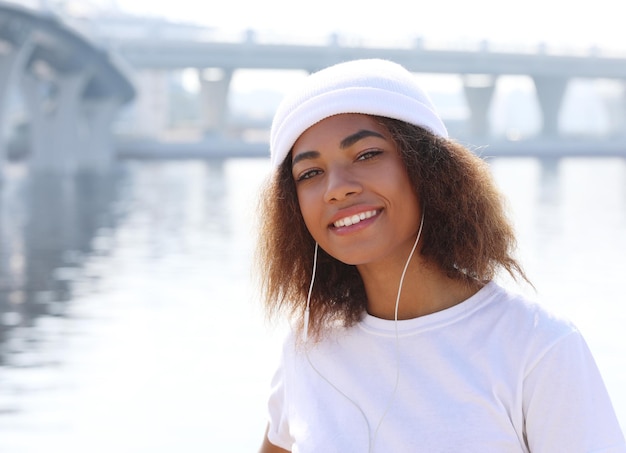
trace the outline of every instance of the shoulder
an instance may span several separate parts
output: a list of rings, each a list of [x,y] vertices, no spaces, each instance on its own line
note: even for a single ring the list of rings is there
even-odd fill
[[[500,334],[501,338],[507,338],[512,342],[535,354],[541,355],[554,346],[567,338],[580,337],[580,333],[576,326],[566,317],[550,309],[536,300],[505,288],[492,281],[486,288],[488,293],[483,306],[490,320],[492,329]]]
[[[543,332],[556,335],[569,333],[573,331],[577,330],[574,324],[565,316],[551,309],[546,305],[533,298],[503,287],[497,283],[491,281],[488,285],[489,294],[486,297],[491,308],[502,317],[504,321],[539,332]]]

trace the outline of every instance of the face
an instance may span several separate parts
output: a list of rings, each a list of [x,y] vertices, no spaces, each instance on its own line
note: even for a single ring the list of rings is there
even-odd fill
[[[300,208],[307,227],[312,236],[327,253],[344,263],[356,265],[381,264],[394,260],[404,263],[415,240],[420,223],[421,208],[396,145],[386,129],[369,116],[357,114],[342,114],[327,118],[306,130],[295,143],[292,152],[292,174],[295,181]]]

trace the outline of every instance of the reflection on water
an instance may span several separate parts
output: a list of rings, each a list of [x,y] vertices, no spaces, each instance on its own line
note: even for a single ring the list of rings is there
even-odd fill
[[[0,451],[8,453],[51,451],[154,452],[255,451],[263,432],[266,390],[279,346],[280,331],[268,330],[255,299],[250,267],[254,236],[255,197],[270,165],[264,160],[233,160],[224,162],[128,162],[106,174],[83,174],[75,176],[31,175],[17,165],[5,169],[0,209]],[[626,421],[626,338],[623,333],[626,315],[621,284],[625,268],[623,253],[626,247],[626,164],[619,159],[537,161],[530,158],[491,161],[494,175],[507,196],[519,235],[521,258],[544,303],[572,318],[585,334],[603,372],[623,425]]]
[[[83,286],[92,284],[100,277],[98,273],[89,274],[83,265],[85,261],[107,253],[107,235],[115,226],[114,208],[116,180],[120,177],[116,172],[101,174],[81,174],[70,177],[47,174],[28,175],[23,168],[14,166],[7,172],[0,201],[0,235],[1,241],[0,270],[0,365],[41,366],[30,352],[37,350],[39,340],[36,327],[38,319],[48,316],[62,317],[73,298]]]

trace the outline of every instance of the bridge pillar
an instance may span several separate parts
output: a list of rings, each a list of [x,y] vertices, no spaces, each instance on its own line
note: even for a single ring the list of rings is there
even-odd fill
[[[201,92],[200,90],[201,108],[201,126],[205,135],[218,135],[224,133],[228,110],[228,96],[229,88],[233,73],[233,69],[209,68],[211,69],[198,70]]]
[[[626,80],[622,80],[622,90],[620,98],[621,100],[621,104],[622,108],[620,110],[621,115],[618,115],[617,125],[615,127],[615,134],[626,138]]]
[[[100,170],[108,168],[115,158],[114,152],[115,146],[113,134],[111,130],[111,126],[122,103],[118,98],[111,97],[102,99],[84,101],[83,104],[85,114],[86,126],[86,139],[83,143],[83,148],[79,150],[77,157],[77,163],[80,170]]]
[[[490,129],[488,115],[495,88],[496,78],[491,76],[485,76],[465,75],[463,82],[464,95],[470,110],[469,127],[470,134],[475,137],[485,137],[489,135]]]
[[[616,136],[622,137],[626,137],[626,80],[621,80],[621,89],[619,94],[615,102],[617,105],[614,110],[610,112],[610,118],[612,118],[611,133]]]
[[[38,78],[26,68],[19,80],[24,102],[29,113],[30,122],[29,145],[29,154],[28,159],[32,162],[36,160],[40,161],[48,157],[53,163],[56,159],[52,155],[59,151],[53,146],[49,136],[52,132],[49,122],[44,121],[43,117],[49,114],[49,106],[45,105],[46,96],[49,89],[46,83]],[[51,149],[46,150],[47,146]],[[45,164],[41,162],[42,167]]]
[[[24,39],[21,43],[12,45],[5,54],[0,51],[0,170],[2,169],[2,165],[6,157],[5,150],[6,144],[3,136],[6,126],[4,121],[7,108],[9,86],[15,82],[16,78],[16,74],[23,72],[27,61],[32,53],[33,47],[32,42],[28,39]]]
[[[541,134],[546,137],[554,137],[559,135],[559,121],[560,111],[564,95],[568,82],[568,78],[553,76],[533,76],[533,79],[543,119],[543,124]]]
[[[22,89],[31,120],[31,146],[29,162],[30,167],[35,171],[72,172],[78,168],[78,159],[79,153],[90,152],[86,147],[88,141],[85,121],[80,108],[83,91],[91,75],[91,71],[85,71],[68,74],[61,74],[52,82],[39,79],[30,71],[26,71],[21,79]],[[51,83],[54,87],[52,97],[41,96],[49,87]]]
[[[609,92],[601,91],[600,95],[608,114],[609,125],[608,126],[608,131],[611,136],[621,138],[626,137],[626,81],[621,81],[621,85],[616,86],[615,89]]]

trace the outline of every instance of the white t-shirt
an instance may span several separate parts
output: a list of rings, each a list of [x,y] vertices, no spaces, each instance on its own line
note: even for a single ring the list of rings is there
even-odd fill
[[[267,438],[274,444],[295,453],[399,453],[403,452],[498,453],[570,453],[585,452],[626,453],[626,444],[601,377],[585,342],[574,326],[553,316],[540,306],[507,292],[492,281],[469,299],[451,308],[429,315],[396,323],[366,315],[361,322],[350,328],[336,328],[320,342],[297,346],[293,336],[287,337],[280,366],[273,380],[269,406],[270,426]]]

